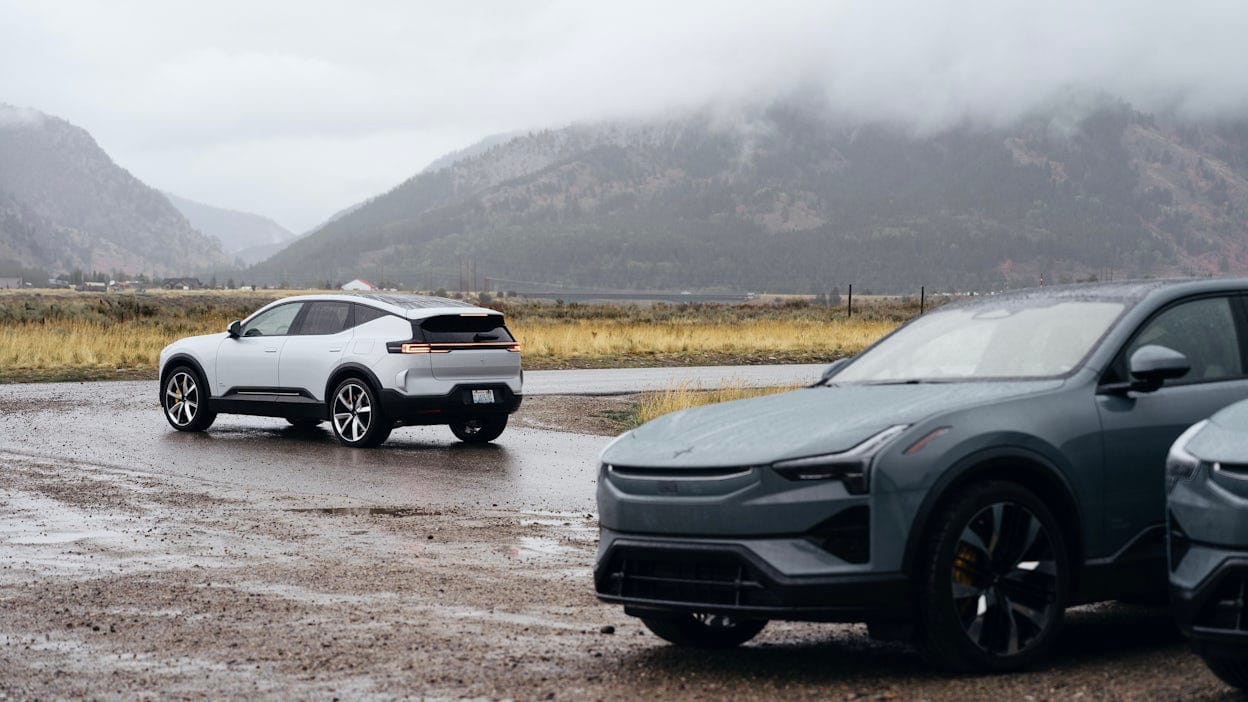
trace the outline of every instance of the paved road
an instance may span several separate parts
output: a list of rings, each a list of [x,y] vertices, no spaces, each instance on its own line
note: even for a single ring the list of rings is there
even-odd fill
[[[445,427],[411,427],[398,429],[382,450],[351,450],[336,445],[326,425],[314,430],[297,430],[278,419],[222,415],[207,434],[185,434],[172,431],[156,406],[156,382],[147,381],[0,385],[0,451],[213,481],[229,486],[324,496],[385,505],[478,505],[566,511],[593,510],[596,457],[608,438],[512,427],[496,445],[470,447],[457,442]],[[549,371],[526,373],[526,394],[614,394],[664,388],[685,378],[708,389],[726,381],[754,386],[804,382],[817,376],[821,366],[747,366],[735,367]]]
[[[326,425],[312,430],[298,430],[279,419],[223,415],[206,434],[175,433],[166,423],[157,404],[155,382],[100,382],[92,383],[0,386],[0,452],[67,460],[124,469],[194,478],[233,486],[285,493],[314,494],[384,505],[500,505],[519,509],[592,510],[596,457],[608,438],[528,429],[509,429],[497,445],[470,447],[457,442],[446,427],[412,427],[397,429],[381,450],[347,449],[336,445]]]
[[[688,382],[697,387],[711,389],[725,385],[737,385],[747,387],[770,387],[812,383],[820,377],[827,364],[796,364],[792,365],[714,366],[667,368],[605,369],[552,371],[526,371],[525,376],[525,393],[532,395],[564,394],[597,395],[623,394],[641,391],[662,390],[681,382]]]

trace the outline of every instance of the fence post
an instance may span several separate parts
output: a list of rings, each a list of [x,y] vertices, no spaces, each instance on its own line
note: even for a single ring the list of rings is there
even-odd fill
[[[924,314],[925,306],[925,286],[921,286],[920,303],[920,315]]]
[[[852,305],[853,287],[852,283],[848,285],[847,306],[847,317],[852,317]]]

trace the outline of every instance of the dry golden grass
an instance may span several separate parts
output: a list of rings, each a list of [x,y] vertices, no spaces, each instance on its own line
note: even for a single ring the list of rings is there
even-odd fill
[[[823,308],[789,305],[561,305],[509,302],[499,306],[506,314],[512,331],[522,343],[526,368],[798,362],[822,362],[858,352],[912,314],[907,308],[879,308],[847,319]],[[136,295],[22,291],[0,293],[0,382],[154,376],[161,348],[180,337],[224,331],[230,320],[243,317],[269,301],[295,291],[268,291],[249,293],[210,291],[163,291]]]
[[[586,359],[635,359],[649,356],[678,357],[710,353],[757,360],[779,355],[786,358],[795,355],[832,359],[856,353],[895,327],[897,323],[883,320],[845,319],[830,320],[796,319],[752,320],[733,323],[689,321],[644,323],[618,320],[589,319],[573,320],[520,320],[511,326],[522,344],[526,359],[573,362]]]
[[[721,388],[706,390],[685,380],[659,392],[644,394],[637,404],[630,426],[637,426],[669,413],[695,407],[786,392],[796,389],[798,385],[764,388],[753,388],[745,387],[743,382],[739,381],[732,382]]]

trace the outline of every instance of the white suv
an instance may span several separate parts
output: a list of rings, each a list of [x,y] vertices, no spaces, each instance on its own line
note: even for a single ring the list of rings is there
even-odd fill
[[[160,397],[166,419],[178,431],[201,431],[211,426],[218,412],[283,417],[296,426],[312,426],[328,419],[339,442],[350,447],[371,447],[384,442],[395,426],[445,424],[464,442],[490,442],[499,436],[523,399],[520,348],[498,312],[449,299],[414,295],[328,295],[292,296],[267,305],[243,321],[232,322],[226,333],[184,338],[164,348],[160,355]]]

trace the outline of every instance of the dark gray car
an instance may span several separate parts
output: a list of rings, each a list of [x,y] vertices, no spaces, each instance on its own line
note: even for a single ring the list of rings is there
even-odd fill
[[[600,600],[621,604],[665,640],[684,645],[732,646],[753,638],[769,619],[867,622],[875,636],[913,639],[934,664],[961,670],[1004,670],[1026,665],[1053,644],[1066,606],[1100,600],[1165,598],[1164,463],[1171,442],[1191,424],[1248,395],[1245,356],[1248,281],[1207,280],[1127,283],[1040,289],[951,305],[916,319],[830,373],[825,382],[790,393],[676,412],[620,436],[603,451],[598,493],[601,533],[594,579]]]
[[[1167,460],[1170,575],[1173,606],[1177,622],[1210,667],[1223,681],[1248,691],[1248,402],[1240,402],[1193,426],[1176,441]]]

